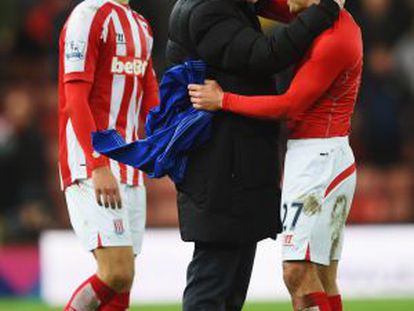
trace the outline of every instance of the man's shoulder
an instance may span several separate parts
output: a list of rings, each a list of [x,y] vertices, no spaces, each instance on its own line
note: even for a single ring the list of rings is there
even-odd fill
[[[83,13],[83,14],[87,13],[96,12],[100,9],[106,4],[110,4],[112,3],[107,0],[85,0],[81,2],[73,9],[73,14],[79,14]]]
[[[237,8],[235,0],[206,0],[202,1],[190,1],[189,4],[194,6],[192,12],[194,14],[216,14],[225,15],[227,14],[234,15],[236,11],[235,9]]]
[[[328,41],[328,40],[346,43],[350,43],[348,42],[351,41],[357,40],[361,38],[361,30],[359,26],[356,22],[351,14],[347,10],[342,10],[340,16],[332,28],[327,30],[324,34],[324,40]],[[337,39],[341,38],[341,40]]]
[[[108,0],[84,0],[76,6],[72,12],[72,13],[69,18],[69,22],[71,20],[80,20],[84,18],[91,18],[89,17],[94,16],[98,13],[101,12],[105,9],[109,9],[112,6],[116,5],[116,4]]]
[[[141,24],[151,35],[153,34],[152,31],[151,25],[147,19],[141,14],[134,10],[132,11],[134,16]]]
[[[112,11],[115,6],[120,5],[108,0],[84,0],[74,8],[72,12],[68,18],[62,31],[62,34],[68,35],[69,32],[73,36],[81,36],[86,34],[89,36],[90,34],[95,35],[99,35],[105,21]]]
[[[313,49],[323,50],[327,53],[332,53],[332,51],[337,51],[337,56],[346,54],[354,52],[360,48],[362,44],[362,39],[361,30],[357,23],[354,20],[351,14],[344,10],[341,14],[337,22],[332,27],[328,29],[319,36],[315,41],[313,45]]]
[[[239,20],[241,17],[239,8],[234,0],[205,0],[200,3],[192,8],[191,9],[188,16],[188,20],[190,24],[190,30],[199,29],[203,32],[209,29],[215,25],[219,23],[225,22],[230,23],[234,23],[235,20]]]

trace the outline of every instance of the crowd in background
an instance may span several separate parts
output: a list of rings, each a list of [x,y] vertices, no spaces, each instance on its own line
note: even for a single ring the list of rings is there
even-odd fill
[[[0,243],[34,241],[44,228],[67,228],[69,223],[60,187],[57,166],[57,90],[56,86],[59,32],[72,7],[79,1],[63,0],[0,0],[0,231]],[[414,0],[348,0],[347,6],[363,29],[365,49],[365,68],[361,92],[356,108],[351,139],[358,163],[358,186],[350,223],[381,223],[414,222],[414,18]],[[166,66],[164,54],[168,28],[168,15],[175,0],[131,0],[131,4],[151,22],[155,36],[154,62],[160,78]],[[175,226],[177,222],[174,187],[167,179],[147,181],[149,197],[148,224],[152,226]],[[265,28],[276,26],[265,22]]]

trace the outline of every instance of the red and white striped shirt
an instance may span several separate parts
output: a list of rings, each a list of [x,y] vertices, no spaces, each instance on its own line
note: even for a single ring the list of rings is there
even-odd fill
[[[86,135],[86,139],[91,140],[91,133],[87,131],[80,132],[77,124],[71,118],[68,112],[67,101],[68,94],[65,94],[65,84],[72,82],[81,81],[92,84],[88,102],[96,130],[115,129],[130,143],[138,138],[139,119],[144,119],[148,111],[154,106],[158,105],[158,88],[154,71],[152,67],[151,53],[153,44],[153,37],[147,21],[140,15],[126,6],[111,0],[85,0],[75,8],[61,32],[60,47],[59,104],[59,163],[63,189],[77,180],[89,178],[91,174],[91,168],[87,160],[90,155],[81,144],[79,135]],[[142,173],[131,167],[110,160],[111,169],[120,182],[133,186],[142,185],[143,181]],[[81,114],[85,112],[76,111]]]

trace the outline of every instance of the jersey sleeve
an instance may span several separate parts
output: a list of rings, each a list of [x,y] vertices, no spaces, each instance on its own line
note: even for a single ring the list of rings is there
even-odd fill
[[[84,6],[79,6],[74,10],[65,27],[61,40],[61,53],[63,53],[64,65],[64,75],[63,80],[65,83],[70,81],[77,80],[91,82],[94,80],[95,69],[98,57],[102,30],[102,26],[98,18],[99,11],[95,9]]]
[[[349,47],[341,43],[341,38],[324,34],[315,43],[308,58],[299,68],[287,92],[283,95],[271,96],[242,96],[230,93],[226,93],[223,100],[223,109],[235,113],[251,117],[264,118],[270,118],[291,117],[305,111],[307,108],[316,103],[321,96],[326,93],[332,84],[344,69],[352,54]]]
[[[264,0],[259,3],[257,12],[259,16],[284,23],[288,23],[294,19],[296,15],[291,13],[288,5],[287,0]]]
[[[75,134],[85,154],[86,162],[87,167],[92,170],[99,167],[104,166],[109,164],[109,159],[104,156],[95,153],[92,144],[92,133],[96,131],[96,125],[89,106],[89,96],[92,86],[90,83],[82,81],[73,81],[65,84],[66,107],[66,111],[69,116],[72,123]]]
[[[145,121],[148,114],[150,110],[156,106],[158,106],[160,102],[159,97],[159,88],[158,83],[155,72],[153,68],[153,64],[152,59],[150,59],[146,71],[144,78],[143,88],[143,97],[142,104],[140,112],[140,118]]]

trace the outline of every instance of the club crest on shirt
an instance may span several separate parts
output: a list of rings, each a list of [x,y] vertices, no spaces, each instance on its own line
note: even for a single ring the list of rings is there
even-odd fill
[[[84,60],[85,56],[85,51],[86,43],[85,41],[75,40],[70,40],[72,41],[67,41],[65,45],[65,57],[67,61],[77,61]]]
[[[123,220],[121,219],[115,219],[114,221],[113,219],[114,226],[114,230],[117,235],[122,235],[125,231],[123,223]]]

